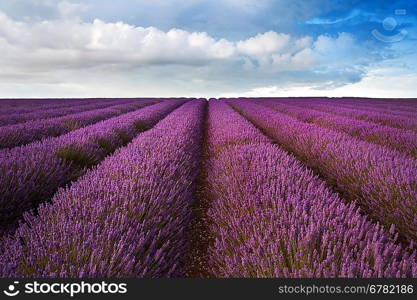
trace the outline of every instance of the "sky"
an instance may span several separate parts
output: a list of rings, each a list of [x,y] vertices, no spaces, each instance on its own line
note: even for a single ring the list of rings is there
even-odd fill
[[[149,1],[135,0],[0,0],[0,98],[35,97],[269,97],[288,96],[417,97],[417,0],[398,1],[388,0],[308,0],[153,0]]]

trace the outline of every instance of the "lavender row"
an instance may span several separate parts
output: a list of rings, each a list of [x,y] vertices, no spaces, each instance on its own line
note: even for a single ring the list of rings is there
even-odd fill
[[[138,137],[128,146],[120,150],[69,188],[57,193],[50,204],[45,204],[40,207],[38,216],[26,216],[28,224],[20,227],[13,239],[7,239],[2,243],[6,250],[0,259],[0,277],[170,277],[182,274],[181,259],[187,249],[186,230],[190,217],[190,206],[193,201],[194,182],[198,174],[203,112],[205,100],[193,100],[175,111],[150,130]]]
[[[398,105],[384,106],[379,106],[372,104],[365,104],[352,102],[350,103],[341,103],[337,102],[336,104],[347,108],[355,108],[353,109],[360,107],[360,109],[367,111],[373,112],[377,112],[392,115],[396,115],[408,118],[416,118],[417,116],[417,109],[415,108],[410,107],[406,108],[399,108]]]
[[[80,99],[65,99],[55,100],[55,102],[43,104],[33,105],[28,107],[22,106],[18,106],[14,108],[5,109],[7,108],[0,109],[0,117],[4,116],[13,115],[17,115],[17,114],[22,116],[28,114],[44,113],[46,110],[63,109],[85,105],[98,104],[106,105],[113,102],[117,101],[120,103],[126,103],[132,101],[136,101],[149,100],[160,101],[164,99],[158,98],[82,98]],[[44,102],[40,99],[32,101],[39,101],[42,103]]]
[[[209,247],[209,268],[213,276],[221,277],[417,277],[416,253],[395,244],[395,237],[360,214],[353,204],[344,204],[340,198],[326,187],[324,183],[292,156],[273,145],[253,126],[235,112],[223,102],[209,102],[209,130],[208,143],[211,154],[208,166],[208,184],[207,189],[210,193],[211,207],[208,212],[211,234],[215,237],[213,242]]]
[[[98,99],[56,99],[52,100],[38,99],[30,99],[26,100],[20,99],[7,100],[1,99],[0,102],[0,115],[8,114],[23,113],[31,113],[36,111],[40,111],[44,109],[58,108],[62,108],[84,103],[92,103],[97,102]]]
[[[412,130],[417,132],[417,120],[415,119],[381,113],[373,112],[365,112],[359,109],[355,109],[345,108],[335,105],[323,104],[311,102],[312,103],[306,102],[300,103],[294,100],[293,104],[306,108],[322,111],[328,112],[333,114],[340,115],[359,120],[362,120],[379,124],[395,128]]]
[[[417,99],[406,99],[384,98],[386,99],[380,98],[335,98],[319,97],[317,98],[285,98],[287,99],[296,100],[300,99],[301,100],[306,100],[309,102],[313,101],[314,102],[329,102],[346,103],[346,104],[350,103],[354,103],[364,105],[371,105],[374,107],[382,107],[404,109],[417,109]],[[284,97],[280,99],[285,99]]]
[[[304,122],[313,123],[321,127],[345,133],[349,135],[371,143],[373,143],[390,148],[394,150],[402,152],[412,157],[417,158],[417,133],[412,131],[404,130],[376,124],[371,122],[353,119],[324,112],[288,105],[275,101],[259,101],[259,103],[278,111],[292,116]]]
[[[341,192],[347,200],[356,201],[367,214],[389,228],[394,224],[399,233],[410,242],[417,242],[417,161],[402,154],[383,147],[355,139],[345,134],[332,131],[313,124],[304,123],[286,115],[256,104],[244,101],[231,101],[234,107],[276,141],[285,149],[293,153],[308,166],[316,170]]]
[[[96,101],[92,103],[75,103],[68,107],[69,106],[54,108],[46,108],[42,110],[29,113],[18,113],[12,114],[8,113],[7,115],[0,116],[0,126],[11,125],[19,123],[23,123],[29,121],[45,119],[67,115],[82,112],[104,108],[115,105],[120,104],[128,103],[132,103],[132,100],[124,100],[119,99],[111,101]]]
[[[389,106],[385,105],[385,106],[380,105],[374,100],[364,102],[357,99],[342,99],[344,100],[336,99],[328,99],[326,98],[321,100],[310,101],[307,99],[302,98],[298,98],[291,101],[283,100],[277,102],[281,102],[289,104],[294,103],[301,103],[327,105],[334,107],[340,107],[350,109],[360,109],[361,111],[379,113],[390,115],[395,115],[406,118],[417,118],[417,111],[411,107],[406,108],[402,108],[397,104],[393,103]]]
[[[132,111],[153,103],[151,100],[145,100],[143,101],[134,101],[130,103],[120,104],[114,105],[106,108],[83,112],[66,116],[51,119],[30,121],[25,123],[12,125],[8,126],[0,127],[0,149],[11,148],[18,146],[23,145],[49,137],[55,137],[97,122],[103,120],[120,115],[127,112]]]
[[[357,98],[320,98],[314,99],[313,97],[313,102],[327,104],[355,105],[357,107],[365,108],[380,109],[392,112],[396,111],[401,112],[417,112],[417,99],[410,99],[408,102],[407,99],[395,99]],[[292,98],[296,101],[300,100],[302,101],[307,100],[307,102],[311,102],[311,98]]]
[[[266,101],[271,100],[282,103],[288,104],[309,105],[317,105],[335,107],[340,107],[348,109],[358,109],[371,112],[380,113],[386,115],[396,115],[406,118],[415,118],[417,113],[417,107],[402,105],[396,99],[390,99],[390,103],[381,103],[380,99],[345,98],[257,98],[260,100],[264,100]]]
[[[53,99],[29,99],[31,98],[25,99],[18,99],[11,98],[7,99],[0,99],[0,109],[7,108],[13,108],[11,107],[18,108],[26,108],[35,107],[41,105],[46,105],[50,104],[51,105],[56,104],[58,103],[57,99],[51,100]]]
[[[362,104],[360,105],[365,105],[371,107],[377,107],[390,110],[406,111],[410,111],[417,112],[417,99],[362,99],[360,98],[358,102],[357,101],[357,99],[353,98],[348,98],[347,101],[343,101],[347,103],[360,103]]]
[[[289,104],[294,103],[311,105],[309,104],[336,107],[340,107],[348,109],[360,109],[360,110],[384,114],[389,115],[396,115],[401,116],[405,118],[415,118],[417,113],[417,105],[414,109],[413,106],[405,106],[398,104],[395,100],[391,100],[391,104],[386,103],[386,104],[379,103],[376,99],[369,99],[362,101],[362,99],[350,98],[335,99],[331,98],[319,98],[313,100],[309,98],[302,98],[284,99],[278,99],[278,102],[282,102]]]
[[[56,138],[50,138],[24,146],[15,148],[7,151],[0,152],[0,169],[2,173],[0,180],[0,233],[13,232],[19,219],[25,211],[34,208],[40,203],[50,199],[58,188],[77,178],[83,174],[87,168],[97,164],[118,148],[128,143],[139,133],[151,127],[157,122],[174,109],[185,102],[185,100],[169,100],[142,109],[103,121]]]

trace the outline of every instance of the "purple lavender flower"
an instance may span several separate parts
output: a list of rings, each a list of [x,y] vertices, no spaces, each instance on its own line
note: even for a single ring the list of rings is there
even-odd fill
[[[0,168],[2,176],[0,176],[0,233],[11,232],[15,229],[17,222],[24,212],[35,207],[40,203],[50,199],[58,188],[74,180],[86,172],[88,167],[95,165],[101,161],[109,154],[131,141],[137,134],[151,127],[171,111],[186,101],[180,99],[166,101],[153,105],[76,130],[59,137],[46,139],[42,141],[0,152]]]
[[[236,109],[258,126],[286,150],[291,152],[306,165],[317,171],[349,201],[356,201],[369,216],[389,228],[394,224],[401,235],[408,243],[417,241],[417,161],[398,152],[376,145],[353,138],[345,134],[332,131],[313,124],[304,123],[294,118],[262,106],[246,101],[235,101],[230,101]]]
[[[27,224],[20,226],[14,237],[5,239],[1,247],[6,250],[0,257],[0,276],[33,277],[169,277],[182,275],[181,259],[187,250],[187,238],[186,231],[190,217],[190,206],[193,202],[194,182],[198,174],[201,141],[205,100],[194,100],[184,105],[169,115],[150,130],[140,135],[127,146],[119,150],[68,188],[60,190],[53,198],[51,204],[44,204],[39,207],[38,216],[26,215]]]
[[[325,183],[304,166],[294,157],[268,141],[261,132],[224,103],[211,101],[209,107],[209,130],[208,145],[211,153],[208,166],[208,189],[210,197],[209,222],[214,241],[209,247],[210,265],[213,276],[220,277],[417,277],[416,253],[395,243],[395,236],[360,214],[359,210],[353,203],[347,204],[328,188]],[[264,108],[236,101],[236,107],[247,113],[251,112],[259,118],[271,122],[271,117],[264,112]]]

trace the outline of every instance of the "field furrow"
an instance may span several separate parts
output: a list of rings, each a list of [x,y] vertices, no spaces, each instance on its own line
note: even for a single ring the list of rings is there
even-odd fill
[[[386,102],[381,99],[373,99],[351,98],[291,98],[287,99],[283,98],[284,99],[278,99],[279,102],[285,102],[289,104],[293,102],[306,103],[312,103],[328,105],[343,106],[356,109],[359,107],[365,110],[372,110],[390,114],[406,114],[404,116],[415,117],[417,113],[417,101],[409,102],[404,102],[404,99],[396,100],[390,99],[389,102]]]
[[[407,250],[396,244],[392,235],[360,214],[354,204],[346,204],[317,177],[292,156],[271,143],[262,133],[223,102],[209,102],[209,138],[208,142],[211,155],[208,166],[208,187],[211,203],[208,213],[211,232],[214,240],[209,247],[209,268],[213,277],[291,277],[392,277],[415,276],[416,268],[415,254],[410,256]]]
[[[127,100],[119,99],[109,101],[98,101],[91,103],[90,102],[84,103],[74,104],[63,107],[53,108],[50,109],[46,108],[42,110],[29,113],[15,113],[13,114],[9,113],[6,115],[0,115],[0,126],[11,125],[30,121],[47,119],[57,117],[88,111],[105,108],[111,106],[117,105],[118,104],[131,103],[132,99]],[[137,100],[138,102],[141,100]]]
[[[278,111],[294,117],[301,121],[315,124],[321,127],[336,131],[345,133],[353,137],[372,143],[387,147],[393,150],[399,151],[417,159],[417,133],[409,130],[404,130],[365,121],[353,119],[333,114],[310,109],[297,107],[274,101],[257,101],[258,104],[264,105]]]
[[[395,116],[387,114],[374,112],[364,111],[358,108],[356,109],[345,108],[338,106],[335,104],[315,104],[314,102],[310,103],[305,102],[301,103],[295,101],[294,104],[304,108],[315,109],[313,110],[323,111],[338,115],[349,117],[355,119],[367,121],[395,128],[410,130],[417,132],[417,120],[412,118],[407,118],[399,116]]]
[[[24,211],[34,208],[39,204],[51,198],[58,188],[81,176],[90,167],[97,164],[118,148],[128,143],[138,134],[150,128],[170,112],[186,101],[184,100],[168,100],[148,107],[103,121],[56,138],[51,138],[38,142],[6,151],[0,152],[0,171],[4,175],[0,177],[0,233],[12,232],[15,228]]]
[[[394,104],[388,107],[379,105],[375,101],[371,102],[370,101],[366,102],[348,100],[344,100],[336,99],[334,100],[327,99],[323,100],[315,100],[311,102],[315,104],[327,105],[346,108],[349,109],[357,109],[360,107],[361,110],[366,112],[367,111],[377,113],[382,113],[384,114],[401,116],[407,118],[417,118],[417,108],[410,107],[404,108],[401,111],[401,106],[397,104]],[[282,101],[291,104],[291,102],[307,103],[312,101],[305,99],[300,99],[295,101]]]
[[[417,278],[417,99],[306,98],[222,98],[218,99],[172,98],[66,99],[0,99],[0,278],[177,278]]]
[[[24,123],[0,127],[0,149],[11,148],[23,145],[49,137],[55,137],[100,121],[129,112],[154,103],[152,100],[145,101],[134,101],[123,104],[119,104],[96,110],[83,112],[61,117],[43,120],[37,120]]]
[[[347,200],[357,202],[364,212],[385,226],[388,230],[394,226],[404,239],[406,244],[417,241],[417,162],[413,159],[395,151],[355,139],[345,134],[332,131],[313,124],[304,123],[294,118],[257,104],[244,101],[231,101],[232,105],[241,113],[273,139],[286,150],[295,154],[297,158],[323,176],[327,182],[341,192]]]
[[[39,99],[24,100],[20,99],[16,100],[10,100],[4,99],[0,100],[0,116],[7,114],[24,113],[40,112],[45,109],[50,109],[70,107],[71,106],[76,105],[92,103],[104,101],[105,103],[107,100],[111,101],[115,99],[96,99],[55,99],[51,100]]]
[[[40,207],[38,216],[27,216],[28,225],[21,226],[13,239],[6,239],[8,252],[1,255],[0,276],[27,277],[166,277],[182,275],[181,258],[187,250],[186,230],[190,216],[190,206],[193,201],[194,183],[198,174],[202,127],[202,121],[205,103],[203,100],[194,100],[176,110],[150,130],[138,137],[129,145],[121,149],[70,187],[57,193],[50,204],[45,204]]]

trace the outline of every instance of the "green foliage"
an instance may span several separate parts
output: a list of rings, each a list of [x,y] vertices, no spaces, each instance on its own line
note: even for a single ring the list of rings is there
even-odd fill
[[[143,122],[140,121],[136,121],[134,124],[135,127],[139,132],[143,132],[149,129],[149,126]]]
[[[124,145],[128,144],[131,140],[132,140],[130,136],[123,132],[118,130],[114,130],[115,134],[119,137],[123,144]]]
[[[97,138],[96,142],[107,154],[112,152],[116,149],[115,148],[111,143],[109,140],[102,138],[98,139]]]
[[[81,128],[83,127],[78,121],[74,120],[66,120],[62,122],[62,123],[70,129],[72,130],[76,130]]]
[[[56,156],[60,158],[70,162],[76,166],[81,167],[90,167],[96,164],[97,163],[94,157],[90,154],[80,149],[68,148],[64,148],[57,151]]]

